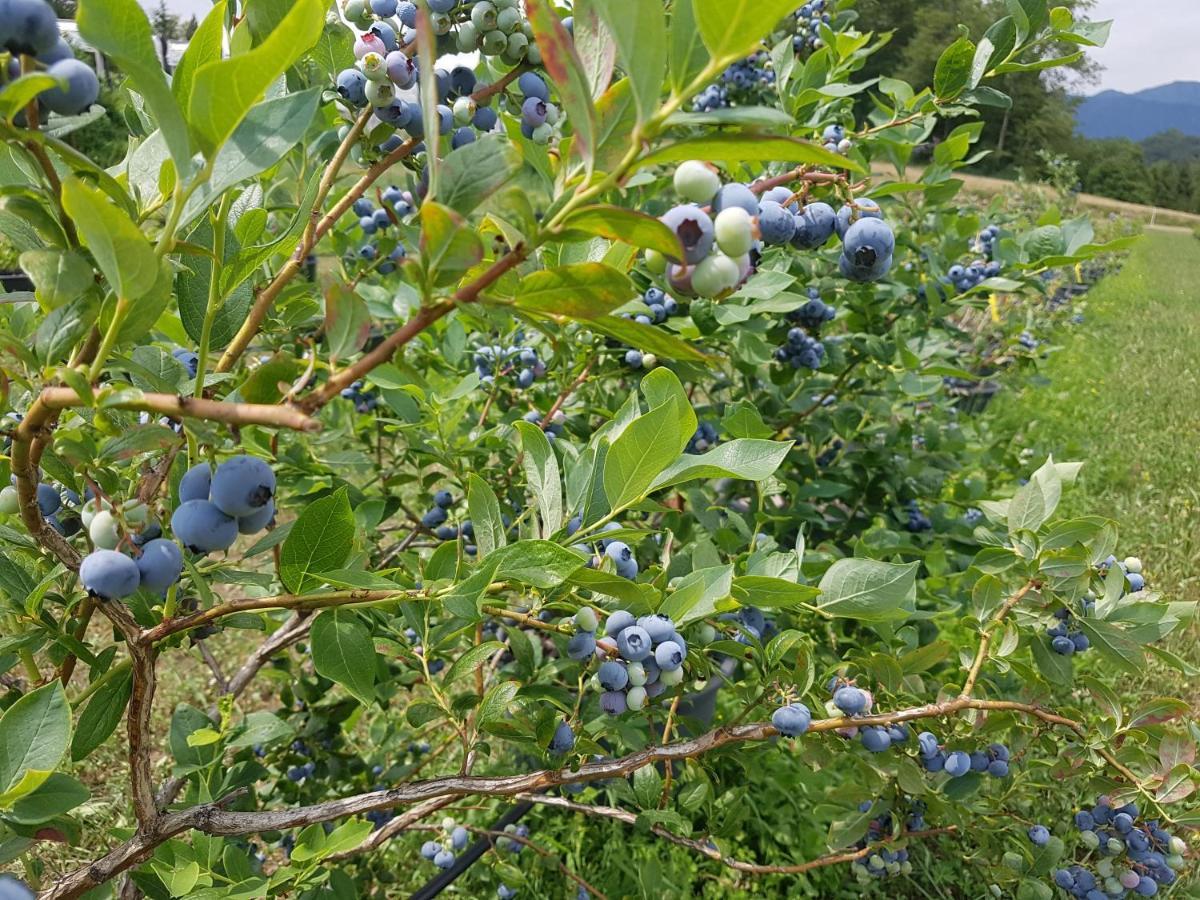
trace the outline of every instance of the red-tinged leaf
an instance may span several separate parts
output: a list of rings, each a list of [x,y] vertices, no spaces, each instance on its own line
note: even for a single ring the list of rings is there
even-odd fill
[[[1162,772],[1167,773],[1180,764],[1190,764],[1195,761],[1196,753],[1196,745],[1188,735],[1171,733],[1165,736],[1160,743],[1158,753]]]
[[[1132,715],[1129,727],[1135,727],[1148,724],[1160,724],[1171,720],[1188,713],[1192,707],[1184,701],[1172,698],[1155,698],[1142,706]]]
[[[1191,795],[1196,790],[1194,769],[1189,764],[1180,764],[1172,769],[1164,779],[1156,793],[1156,801],[1163,803],[1170,803],[1177,802]]]
[[[573,146],[590,170],[593,164],[595,147],[595,121],[591,88],[571,37],[564,27],[550,0],[526,0],[526,12],[542,57],[544,68],[555,84],[567,113],[567,118],[574,132]]]

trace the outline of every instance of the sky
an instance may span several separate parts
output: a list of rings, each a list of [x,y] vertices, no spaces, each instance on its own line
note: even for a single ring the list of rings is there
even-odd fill
[[[1090,16],[1096,20],[1115,19],[1108,46],[1100,49],[1089,49],[1089,54],[1105,66],[1098,87],[1089,86],[1084,92],[1109,89],[1131,92],[1174,81],[1200,81],[1200,56],[1197,52],[1197,39],[1200,35],[1200,0],[1098,0]],[[168,0],[168,6],[182,16],[196,15],[200,19],[211,6],[209,0]],[[153,5],[151,0],[142,0],[145,5]]]

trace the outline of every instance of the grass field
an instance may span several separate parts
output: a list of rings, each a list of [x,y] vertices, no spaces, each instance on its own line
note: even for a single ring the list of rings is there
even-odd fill
[[[1001,397],[999,415],[1023,447],[1033,447],[1035,460],[1051,452],[1057,459],[1085,461],[1078,488],[1063,495],[1066,513],[1104,514],[1121,525],[1120,555],[1137,555],[1145,562],[1149,585],[1176,600],[1200,600],[1200,378],[1200,241],[1188,234],[1149,232],[1131,253],[1119,275],[1105,279],[1085,298],[1084,324],[1066,338],[1063,349],[1048,360],[1043,370],[1047,383]],[[1196,699],[1200,693],[1178,673],[1151,668],[1146,676],[1145,690]],[[1167,647],[1200,666],[1196,625],[1170,636]]]

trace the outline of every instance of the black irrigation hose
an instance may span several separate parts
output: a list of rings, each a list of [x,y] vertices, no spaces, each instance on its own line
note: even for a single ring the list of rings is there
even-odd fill
[[[482,837],[469,847],[456,858],[452,866],[440,873],[411,895],[410,900],[430,900],[438,895],[451,884],[490,849],[496,839],[489,835]],[[523,801],[508,809],[493,825],[490,831],[503,831],[506,826],[517,822],[535,805],[528,801]]]

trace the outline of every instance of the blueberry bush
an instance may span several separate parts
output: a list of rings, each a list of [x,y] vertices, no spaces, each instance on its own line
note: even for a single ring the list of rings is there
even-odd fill
[[[0,223],[33,287],[0,297],[0,399],[5,417],[0,500],[0,865],[0,897],[428,897],[454,879],[465,896],[787,896],[928,895],[917,887],[934,866],[947,896],[1114,897],[1170,892],[1188,880],[1196,734],[1181,700],[1124,697],[1120,677],[1154,664],[1196,671],[1156,643],[1191,616],[1191,603],[1167,600],[1101,509],[1082,519],[1056,514],[1080,464],[1029,460],[982,416],[990,376],[1048,352],[1056,308],[1041,298],[1127,241],[1097,242],[1088,219],[978,208],[959,193],[985,107],[1012,104],[990,80],[1070,64],[1109,29],[1037,0],[1008,0],[990,29],[947,46],[925,86],[857,75],[887,40],[886,23],[860,20],[851,0],[576,0],[216,1],[170,77],[160,70],[148,19],[135,0],[79,0],[78,31],[118,76],[131,139],[124,161],[103,169],[63,140],[101,117],[97,75],[69,53],[44,0],[0,0]],[[209,668],[200,703],[155,704],[160,678],[197,660]],[[119,800],[119,818],[98,822],[88,798],[101,788]]]

